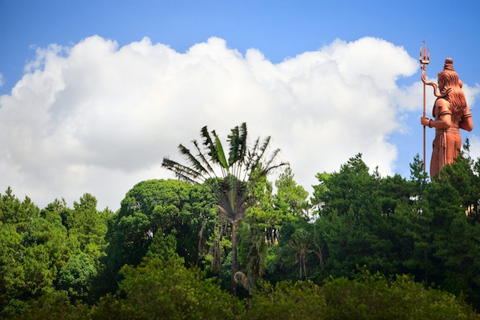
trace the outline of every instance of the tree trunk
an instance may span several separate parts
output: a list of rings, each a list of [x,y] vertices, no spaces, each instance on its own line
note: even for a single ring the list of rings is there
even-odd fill
[[[233,220],[232,225],[232,255],[231,276],[231,293],[236,296],[236,288],[235,275],[238,270],[237,255],[237,226],[238,222]]]
[[[203,235],[204,230],[205,226],[205,221],[207,220],[202,220],[200,229],[198,234],[199,238],[198,245],[198,252],[196,265],[199,266],[200,266],[201,263],[205,254],[205,239]]]

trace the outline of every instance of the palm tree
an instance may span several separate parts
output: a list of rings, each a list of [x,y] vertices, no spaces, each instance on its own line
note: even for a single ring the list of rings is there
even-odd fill
[[[309,251],[308,248],[308,244],[309,232],[302,228],[299,228],[292,234],[289,241],[289,245],[292,249],[296,251],[296,260],[299,264],[299,279],[303,280],[307,280],[306,263],[306,257]]]
[[[231,134],[227,138],[229,148],[227,157],[221,142],[215,130],[209,132],[206,126],[201,129],[201,135],[203,147],[195,140],[192,141],[197,154],[195,155],[181,143],[178,147],[180,152],[188,161],[188,166],[164,157],[162,166],[174,172],[177,178],[192,183],[207,183],[215,193],[218,208],[222,217],[231,225],[232,247],[232,263],[231,276],[232,294],[237,290],[234,279],[235,274],[238,270],[237,247],[237,232],[238,222],[244,219],[248,200],[252,197],[251,188],[256,182],[270,173],[274,169],[289,164],[283,162],[279,164],[274,163],[281,149],[275,149],[266,161],[267,152],[270,142],[269,136],[262,143],[258,137],[252,147],[247,146],[247,127],[245,122],[231,130]]]

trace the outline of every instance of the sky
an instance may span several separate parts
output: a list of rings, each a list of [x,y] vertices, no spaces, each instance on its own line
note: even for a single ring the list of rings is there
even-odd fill
[[[382,177],[397,174],[410,178],[410,164],[418,153],[423,159],[423,129],[419,120],[423,113],[423,86],[420,80],[419,50],[424,40],[431,54],[426,76],[434,82],[446,58],[453,58],[455,68],[463,82],[468,105],[472,110],[474,128],[472,132],[462,132],[462,138],[471,141],[470,155],[475,159],[480,156],[479,102],[480,98],[480,2],[472,0],[455,3],[448,1],[208,1],[136,1],[118,0],[52,1],[0,0],[0,194],[10,186],[19,199],[29,196],[40,208],[62,197],[71,205],[87,192],[98,198],[98,209],[117,210],[126,193],[136,184],[144,180],[174,178],[173,174],[160,166],[164,157],[183,162],[177,147],[180,142],[188,147],[193,139],[200,139],[200,130],[204,125],[226,138],[232,128],[246,121],[250,142],[270,135],[272,148],[281,148],[279,160],[289,162],[297,183],[311,193],[316,173],[338,171],[340,166],[359,153],[372,171],[377,167]],[[427,168],[434,133],[427,128]],[[427,116],[431,116],[432,90],[427,87]]]

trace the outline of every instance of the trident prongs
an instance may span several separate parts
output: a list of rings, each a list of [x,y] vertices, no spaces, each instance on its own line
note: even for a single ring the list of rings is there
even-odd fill
[[[426,65],[429,64],[430,60],[430,54],[429,50],[427,51],[425,44],[425,39],[423,42],[423,48],[420,48],[420,55],[419,60],[421,64],[421,68],[422,70],[426,70]]]

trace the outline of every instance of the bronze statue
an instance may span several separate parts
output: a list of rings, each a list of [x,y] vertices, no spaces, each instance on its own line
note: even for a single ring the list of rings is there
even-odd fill
[[[441,169],[447,164],[453,163],[459,152],[462,142],[459,129],[471,131],[473,128],[472,116],[470,110],[467,106],[465,95],[462,89],[463,83],[459,78],[453,67],[453,60],[450,58],[445,59],[444,70],[438,73],[438,84],[439,94],[437,91],[437,84],[432,82],[426,83],[425,66],[430,59],[421,60],[422,66],[422,80],[424,84],[433,86],[434,90],[434,94],[437,98],[434,104],[432,112],[433,119],[430,119],[424,115],[421,119],[421,124],[430,128],[435,128],[435,137],[433,141],[433,148],[430,166],[430,177],[432,178],[438,175]]]

